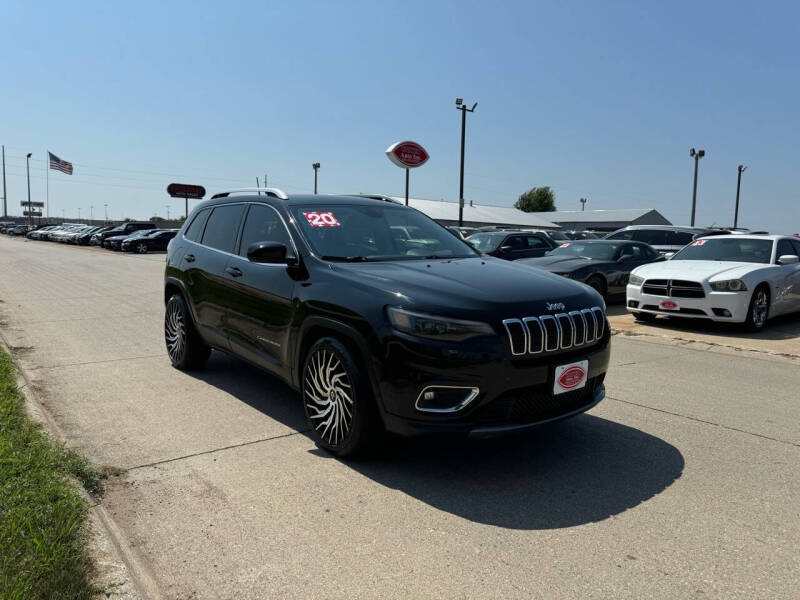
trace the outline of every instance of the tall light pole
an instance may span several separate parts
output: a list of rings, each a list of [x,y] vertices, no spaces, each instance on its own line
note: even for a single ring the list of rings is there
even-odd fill
[[[76,210],[78,210],[78,221],[82,220],[81,219],[81,209],[80,207]]]
[[[93,205],[90,205],[90,224],[93,220]]]
[[[29,160],[33,153],[28,153],[26,157],[27,184],[27,199],[28,203],[27,204],[28,215],[29,225],[32,221],[31,214],[31,204],[30,189],[30,177]]]
[[[582,206],[582,211],[584,211],[585,207],[586,202],[587,204],[587,199],[585,198],[580,198],[580,202]]]
[[[314,193],[316,196],[317,192],[317,174],[319,167],[320,169],[320,164],[319,162],[311,164],[314,171]]]
[[[107,209],[108,205],[107,202],[104,206],[105,224],[107,224],[108,220],[108,214]]]
[[[698,169],[699,159],[705,156],[705,150],[700,149],[696,151],[695,148],[690,148],[690,156],[694,158],[695,163],[694,168],[693,196],[692,200],[691,223],[692,228],[695,224],[696,200],[697,189]]]
[[[166,205],[166,209],[167,221],[171,220],[170,219],[170,205]]]
[[[2,146],[2,164],[3,186],[3,216],[7,218],[7,201],[6,182],[5,161],[5,157],[4,146]]]
[[[738,218],[739,206],[740,192],[741,180],[743,171],[745,171],[747,167],[740,164],[737,169],[738,171],[737,186],[735,207],[735,211],[734,224],[733,226],[735,230],[738,225]]]
[[[464,104],[462,98],[457,98],[456,101],[457,110],[462,110],[461,146],[460,167],[460,180],[459,203],[459,227],[463,226],[464,191],[464,167],[465,145],[465,138],[466,116],[466,112],[474,112],[477,106],[477,102],[473,104],[472,108],[467,108],[466,104]]]

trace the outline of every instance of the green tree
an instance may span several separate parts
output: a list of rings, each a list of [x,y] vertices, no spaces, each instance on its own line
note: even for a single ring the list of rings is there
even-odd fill
[[[534,187],[522,194],[514,205],[516,208],[525,212],[548,212],[556,210],[555,201],[555,195],[549,186]]]

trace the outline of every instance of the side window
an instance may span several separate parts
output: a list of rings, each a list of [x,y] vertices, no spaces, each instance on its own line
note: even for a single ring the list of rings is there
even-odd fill
[[[260,204],[252,204],[248,212],[243,229],[239,254],[243,256],[247,255],[247,249],[251,244],[262,241],[277,242],[284,244],[287,248],[288,255],[293,253],[292,245],[287,231],[276,210],[268,206]]]
[[[799,255],[796,251],[794,246],[790,240],[783,239],[778,241],[776,256],[776,259],[783,255]]]
[[[244,208],[244,204],[234,204],[232,205],[224,205],[214,208],[208,220],[202,239],[202,244],[225,252],[233,253],[239,226]]]
[[[652,245],[666,245],[666,230],[654,230],[642,229],[640,230],[634,230],[633,240],[646,243]]]
[[[210,213],[210,209],[204,209],[196,215],[184,234],[185,237],[190,240],[199,243],[206,222]]]
[[[521,250],[526,248],[526,244],[521,236],[511,236],[504,241],[503,246],[510,246],[513,251]]]
[[[526,238],[527,242],[527,246],[529,249],[550,248],[550,245],[548,244],[542,239],[536,236],[531,236]]]
[[[800,241],[795,241],[793,240],[792,242],[794,246],[795,250],[795,252],[799,257],[800,255]]]
[[[688,232],[672,231],[667,231],[667,239],[666,244],[669,245],[680,246],[684,246],[688,244],[693,241],[694,234]]]
[[[609,235],[607,239],[618,240],[629,240],[633,239],[634,230],[623,230],[610,235]]]

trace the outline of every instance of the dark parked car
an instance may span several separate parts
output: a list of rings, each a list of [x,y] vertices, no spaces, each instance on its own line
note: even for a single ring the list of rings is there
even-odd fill
[[[96,227],[89,231],[82,232],[74,238],[73,242],[78,245],[89,245],[93,236],[109,231],[114,228],[111,226],[107,226],[103,227]]]
[[[656,249],[661,254],[673,254],[694,240],[719,230],[707,228],[672,226],[666,226],[634,225],[618,230],[607,235],[604,239],[615,240],[628,240],[646,243]]]
[[[151,234],[152,230],[142,229],[129,234],[125,234],[108,237],[103,241],[103,247],[107,249],[118,251],[122,250],[122,243],[127,240],[133,240],[137,238]]]
[[[546,235],[538,232],[510,231],[477,232],[467,238],[467,242],[480,252],[506,260],[517,260],[523,258],[540,257],[557,245]]]
[[[225,192],[197,205],[168,249],[165,277],[165,341],[172,364],[179,369],[202,368],[213,347],[238,356],[281,378],[300,391],[311,434],[320,446],[339,456],[353,454],[369,446],[384,429],[404,435],[444,432],[482,436],[506,432],[576,415],[596,405],[604,396],[603,382],[609,359],[609,330],[600,295],[589,287],[552,274],[482,255],[417,210],[394,203],[363,198],[313,195],[289,196],[276,189],[261,194]],[[396,235],[397,228],[414,233],[423,243]]]
[[[153,251],[165,251],[169,243],[175,236],[178,230],[156,230],[137,237],[130,237],[124,240],[121,245],[122,250],[128,252],[134,252],[142,254]]]
[[[157,228],[153,222],[127,222],[106,231],[93,235],[90,242],[93,245],[99,245],[104,246],[104,241],[110,237],[122,235],[129,235],[139,230],[149,229],[151,230]]]
[[[7,234],[10,236],[24,236],[30,231],[36,228],[34,227],[30,227],[27,225],[18,225],[16,226],[7,228],[5,232]]]
[[[605,240],[583,240],[565,243],[550,252],[545,258],[523,259],[520,263],[549,271],[589,285],[605,297],[624,296],[631,270],[644,264],[666,260],[655,249],[643,243]]]

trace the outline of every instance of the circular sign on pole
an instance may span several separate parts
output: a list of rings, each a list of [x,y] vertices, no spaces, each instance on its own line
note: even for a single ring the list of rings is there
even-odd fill
[[[390,146],[386,151],[389,160],[401,168],[415,168],[421,166],[427,162],[429,155],[425,149],[418,143],[411,141],[398,142]]]

